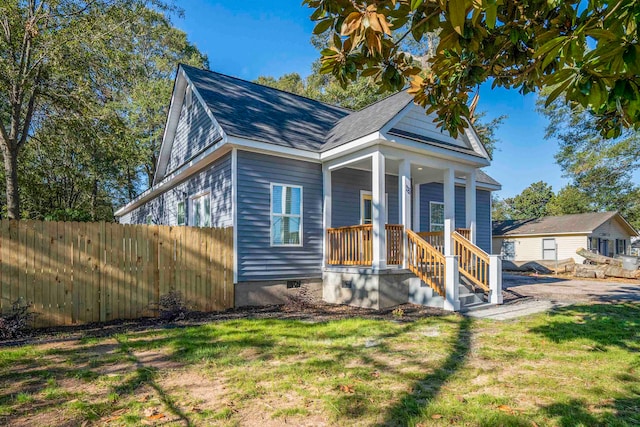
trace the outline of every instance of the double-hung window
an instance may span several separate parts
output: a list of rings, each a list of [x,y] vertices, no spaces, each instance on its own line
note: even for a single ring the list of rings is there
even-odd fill
[[[200,227],[211,227],[210,197],[210,193],[204,193],[191,198],[191,202],[190,213],[191,213],[190,224],[191,226]]]
[[[302,187],[296,186],[271,183],[271,246],[302,246]]]
[[[444,231],[444,203],[438,202],[430,202],[430,231]]]
[[[182,226],[186,225],[186,205],[185,201],[181,201],[177,203],[177,224],[178,226]]]

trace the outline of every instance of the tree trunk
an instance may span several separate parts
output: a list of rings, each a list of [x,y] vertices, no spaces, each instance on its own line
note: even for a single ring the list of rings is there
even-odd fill
[[[20,206],[18,186],[18,174],[17,159],[18,155],[17,150],[5,149],[3,151],[5,175],[7,214],[8,219],[20,219]]]
[[[622,266],[622,260],[616,259],[602,255],[590,252],[583,248],[580,248],[575,252],[579,255],[589,260],[598,264],[607,264],[615,266]]]

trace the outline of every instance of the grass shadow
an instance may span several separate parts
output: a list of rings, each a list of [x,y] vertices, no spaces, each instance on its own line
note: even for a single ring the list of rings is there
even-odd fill
[[[411,425],[415,423],[415,418],[419,417],[422,413],[438,395],[444,384],[464,366],[469,354],[471,346],[472,329],[473,319],[464,316],[460,321],[458,329],[453,339],[453,345],[446,359],[436,370],[413,384],[412,391],[401,398],[399,402],[388,410],[384,422],[379,425]]]
[[[582,339],[594,342],[594,349],[605,352],[609,346],[615,346],[630,352],[640,352],[640,344],[637,339],[637,335],[640,330],[640,304],[625,303],[623,304],[607,304],[577,305],[559,308],[550,313],[551,319],[542,325],[530,329],[530,331],[544,336],[555,343],[569,342],[575,340]]]

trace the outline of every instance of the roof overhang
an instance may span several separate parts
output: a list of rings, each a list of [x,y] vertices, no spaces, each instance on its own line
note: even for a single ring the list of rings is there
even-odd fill
[[[492,238],[509,238],[532,237],[555,236],[565,236],[586,235],[590,234],[594,231],[589,231],[574,232],[546,233],[542,233],[520,234],[492,234]]]
[[[132,201],[115,212],[115,217],[121,217],[144,204],[160,194],[170,190],[202,170],[218,159],[231,151],[231,147],[224,138],[208,148],[168,175],[157,184],[155,184]]]

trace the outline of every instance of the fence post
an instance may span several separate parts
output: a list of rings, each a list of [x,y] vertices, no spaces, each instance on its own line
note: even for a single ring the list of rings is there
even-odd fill
[[[447,255],[445,258],[445,294],[444,309],[450,311],[460,311],[459,288],[459,279],[458,260],[458,256],[454,255]]]
[[[99,239],[97,253],[100,258],[96,264],[98,265],[99,295],[99,318],[101,322],[106,322],[106,311],[107,307],[106,296],[106,281],[104,276],[106,268],[105,252],[106,248],[106,239],[105,235],[106,231],[106,225],[104,221],[101,220],[99,230]]]
[[[489,277],[490,293],[490,303],[495,304],[503,304],[502,285],[502,260],[500,255],[490,255]]]

